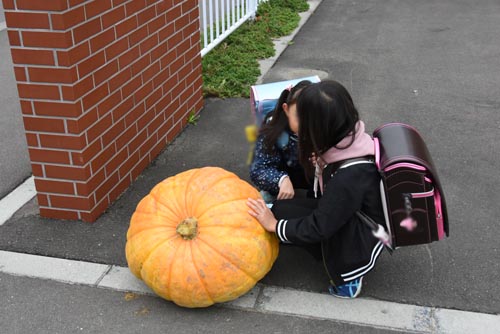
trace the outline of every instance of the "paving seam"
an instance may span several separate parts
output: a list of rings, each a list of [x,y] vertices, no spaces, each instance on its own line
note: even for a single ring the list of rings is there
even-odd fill
[[[344,300],[335,298],[326,294],[265,285],[259,283],[248,293],[233,301],[219,304],[220,307],[233,308],[250,311],[277,314],[346,323],[360,326],[419,333],[485,333],[500,326],[500,315],[488,314],[383,301],[366,298],[359,298],[352,300]],[[4,251],[0,251],[0,272],[11,275],[35,278],[107,289],[156,296],[142,281],[133,276],[127,267],[70,260]]]

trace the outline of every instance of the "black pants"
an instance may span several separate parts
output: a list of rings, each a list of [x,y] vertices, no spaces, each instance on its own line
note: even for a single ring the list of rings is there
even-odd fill
[[[271,210],[273,213],[276,219],[290,219],[302,217],[310,215],[318,205],[318,199],[312,198],[293,198],[295,199],[279,200],[274,201],[273,206]],[[321,261],[322,257],[321,244],[317,243],[318,244],[302,244],[298,246],[302,248],[309,252],[316,260]]]

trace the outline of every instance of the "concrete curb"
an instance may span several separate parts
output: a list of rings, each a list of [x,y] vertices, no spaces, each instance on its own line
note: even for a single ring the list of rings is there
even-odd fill
[[[220,307],[233,308],[249,311],[278,314],[333,321],[377,328],[420,333],[486,333],[500,326],[500,315],[495,315],[405,304],[361,298],[353,300],[341,300],[328,295],[257,284],[253,289],[243,296],[231,302],[220,304]],[[21,276],[58,281],[69,284],[76,284],[148,295],[156,295],[144,283],[133,276],[128,268],[111,265],[100,264],[3,251],[0,251],[0,272],[16,276]]]
[[[264,76],[269,71],[286,48],[314,12],[322,1],[323,0],[308,0],[309,6],[309,10],[305,12],[298,14],[301,18],[298,26],[290,35],[284,36],[273,41],[275,49],[275,54],[273,57],[265,59],[259,61],[259,63],[261,74],[257,80],[256,84],[261,84]]]
[[[25,204],[33,198],[36,194],[35,184],[33,175],[25,181],[10,193],[6,196],[0,200],[0,226],[2,225],[9,219]]]

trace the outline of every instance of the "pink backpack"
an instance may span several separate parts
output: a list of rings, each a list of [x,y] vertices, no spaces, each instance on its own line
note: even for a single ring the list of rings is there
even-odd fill
[[[380,187],[386,224],[392,248],[429,243],[443,239],[445,235],[449,236],[448,218],[445,200],[442,188],[429,152],[424,141],[416,129],[408,125],[400,123],[390,123],[377,128],[373,133],[375,145],[375,162],[382,177]]]

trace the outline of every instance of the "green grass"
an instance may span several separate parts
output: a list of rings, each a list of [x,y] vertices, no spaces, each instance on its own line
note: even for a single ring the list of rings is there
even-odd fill
[[[189,114],[187,118],[187,120],[188,124],[192,125],[196,125],[198,121],[200,116],[195,114],[195,112],[193,109]]]
[[[308,10],[309,6],[306,0],[270,0],[260,5],[254,21],[249,21],[243,24],[220,44],[203,57],[202,61],[203,75],[203,88],[204,96],[209,96],[225,98],[230,97],[248,97],[250,86],[254,84],[260,75],[258,60],[274,56],[275,52],[272,39],[288,35],[297,27],[300,20],[298,13]]]

